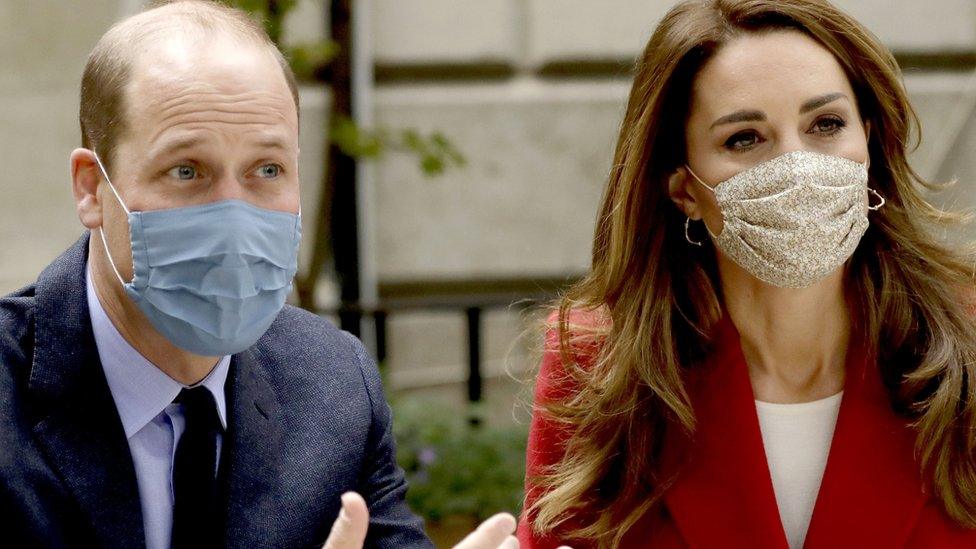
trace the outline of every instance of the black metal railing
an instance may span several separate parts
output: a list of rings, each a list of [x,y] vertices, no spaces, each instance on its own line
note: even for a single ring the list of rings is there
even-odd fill
[[[523,311],[551,303],[562,289],[574,281],[575,277],[478,281],[453,281],[449,283],[406,283],[381,285],[381,297],[375,307],[366,307],[358,303],[347,303],[335,310],[318,310],[318,314],[332,314],[344,319],[344,327],[352,326],[354,334],[363,320],[373,320],[376,360],[383,365],[388,357],[388,324],[390,316],[407,312],[432,311],[451,311],[463,314],[466,321],[467,371],[466,382],[467,398],[470,403],[480,402],[483,398],[484,387],[483,352],[483,315],[485,311],[502,309]]]

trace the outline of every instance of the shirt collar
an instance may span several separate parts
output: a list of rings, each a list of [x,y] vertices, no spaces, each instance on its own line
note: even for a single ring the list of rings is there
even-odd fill
[[[169,405],[186,386],[171,378],[142,355],[126,341],[109,318],[96,295],[90,274],[86,268],[87,298],[94,337],[104,373],[122,422],[127,439],[132,437]],[[222,427],[226,430],[226,401],[224,387],[229,370],[230,356],[224,356],[204,379],[194,386],[204,385],[213,396]]]

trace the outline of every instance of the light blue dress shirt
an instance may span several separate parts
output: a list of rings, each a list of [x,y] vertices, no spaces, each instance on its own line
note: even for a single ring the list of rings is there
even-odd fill
[[[126,435],[135,470],[141,506],[147,549],[166,549],[170,547],[174,504],[173,467],[177,444],[186,426],[181,405],[172,402],[185,386],[171,378],[143,356],[125,340],[108,317],[97,296],[89,272],[86,278],[87,298],[92,326],[100,360]],[[213,394],[222,426],[226,431],[227,424],[224,387],[228,373],[230,357],[225,355],[217,364],[207,377],[196,385],[203,385]],[[217,450],[219,459],[222,440],[218,434]]]

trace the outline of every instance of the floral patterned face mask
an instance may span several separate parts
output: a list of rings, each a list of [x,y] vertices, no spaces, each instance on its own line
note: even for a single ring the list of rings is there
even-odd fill
[[[884,198],[868,186],[867,165],[844,158],[807,151],[792,151],[743,171],[711,188],[688,167],[689,172],[703,186],[713,192],[724,219],[724,227],[718,236],[708,231],[716,246],[737,264],[757,278],[775,286],[787,288],[807,287],[826,277],[851,257],[868,226],[868,210],[876,210],[884,204]],[[867,195],[870,190],[881,202],[869,207]]]

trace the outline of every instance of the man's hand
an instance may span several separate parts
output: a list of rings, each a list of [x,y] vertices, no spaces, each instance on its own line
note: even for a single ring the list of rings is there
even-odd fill
[[[342,496],[342,508],[322,549],[361,549],[365,540],[369,519],[368,508],[363,498],[355,492],[348,492]],[[512,535],[516,527],[516,520],[511,514],[499,513],[483,522],[477,529],[462,540],[454,549],[519,549],[518,541]]]
[[[491,517],[482,523],[471,533],[462,540],[454,549],[519,549],[519,544],[517,540],[512,534],[516,528],[516,519],[508,513],[500,513]]]
[[[322,549],[358,549],[362,548],[366,537],[369,519],[368,508],[365,501],[357,492],[347,492],[341,496],[342,507],[338,516],[331,529],[330,534]]]

